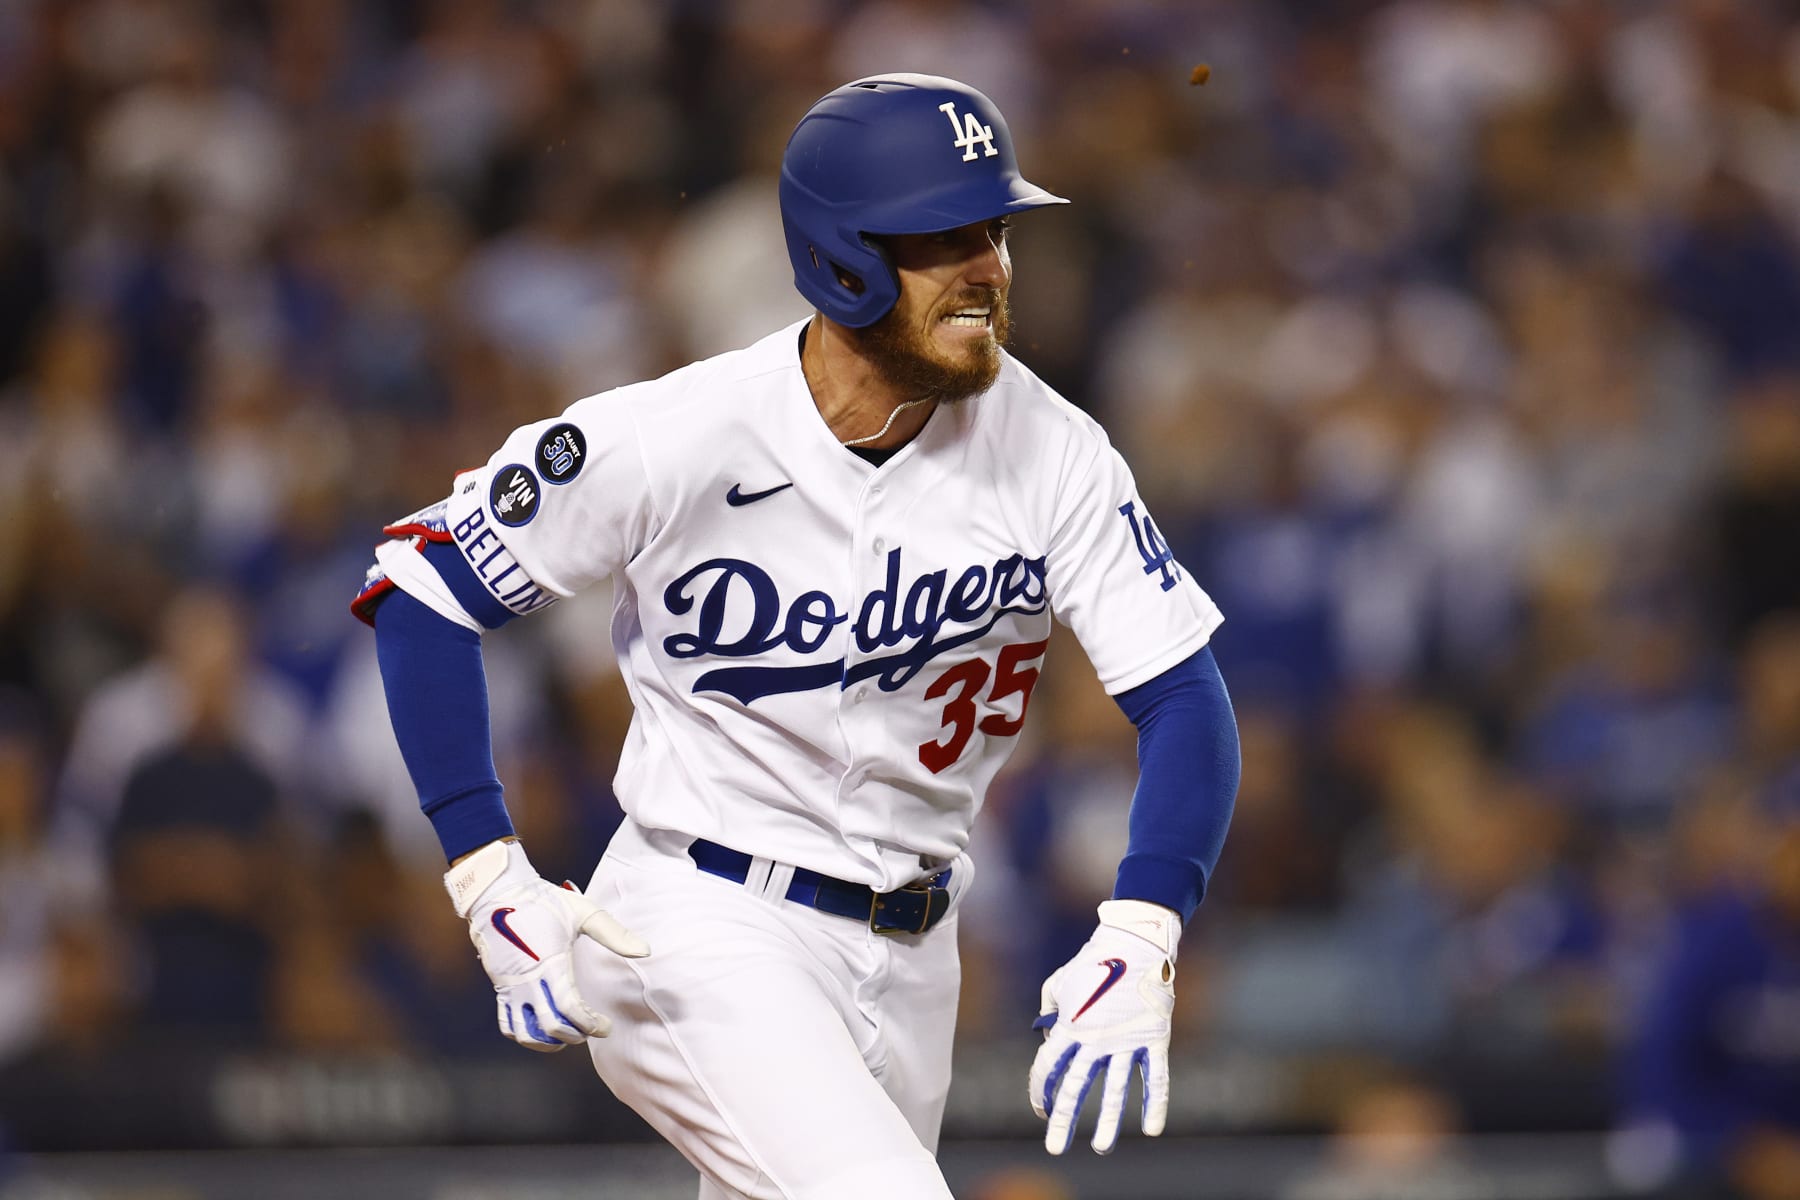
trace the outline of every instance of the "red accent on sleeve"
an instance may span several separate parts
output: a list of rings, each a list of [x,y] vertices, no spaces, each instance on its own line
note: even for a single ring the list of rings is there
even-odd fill
[[[350,606],[350,613],[373,629],[375,611],[381,599],[398,586],[391,579],[384,576],[373,582],[353,599]]]
[[[392,538],[419,537],[431,542],[448,543],[453,540],[448,529],[435,529],[419,523],[398,523],[384,526],[383,533]]]

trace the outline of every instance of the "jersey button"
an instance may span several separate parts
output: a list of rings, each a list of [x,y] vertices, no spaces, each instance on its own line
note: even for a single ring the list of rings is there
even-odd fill
[[[876,537],[872,544],[874,552],[878,554],[885,553],[887,546],[886,538]]]

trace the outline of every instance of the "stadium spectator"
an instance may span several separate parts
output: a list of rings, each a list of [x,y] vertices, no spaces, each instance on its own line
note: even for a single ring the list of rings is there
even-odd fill
[[[1742,858],[1737,868],[1690,896],[1677,911],[1669,949],[1660,964],[1632,1045],[1628,1092],[1632,1119],[1670,1140],[1669,1164],[1686,1186],[1724,1185],[1722,1193],[1752,1200],[1791,1200],[1800,1184],[1800,990],[1800,814],[1791,795],[1772,794],[1734,814],[1746,823],[1736,847]]]

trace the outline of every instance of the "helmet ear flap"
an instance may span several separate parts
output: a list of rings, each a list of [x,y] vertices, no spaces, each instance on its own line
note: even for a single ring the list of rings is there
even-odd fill
[[[848,323],[859,327],[874,323],[889,312],[898,301],[900,294],[899,278],[889,248],[881,238],[868,234],[858,234],[857,241],[863,251],[864,269],[859,271],[840,267],[857,285],[848,289],[856,298],[857,317]]]
[[[898,299],[899,289],[898,272],[894,265],[891,251],[885,239],[881,236],[865,233],[858,236],[859,243],[874,256],[877,264],[870,273],[875,276],[877,281],[873,282],[849,272],[857,282],[856,292],[860,295],[867,289],[882,293],[891,293],[890,304]]]
[[[784,213],[797,288],[827,317],[851,327],[865,327],[882,317],[898,299],[900,289],[886,247],[867,235],[829,237],[822,242],[799,227]]]

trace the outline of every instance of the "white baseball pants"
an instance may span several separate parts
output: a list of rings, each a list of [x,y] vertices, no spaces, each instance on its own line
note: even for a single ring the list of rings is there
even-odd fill
[[[949,1081],[960,973],[953,913],[925,935],[885,937],[858,923],[783,899],[793,868],[755,858],[744,885],[700,871],[686,853],[691,837],[643,828],[627,818],[600,863],[586,894],[652,946],[647,959],[623,959],[583,938],[575,951],[576,980],[590,1004],[613,1019],[611,1036],[587,1042],[597,1071],[607,1085],[701,1171],[699,1200],[953,1200],[934,1157]]]

